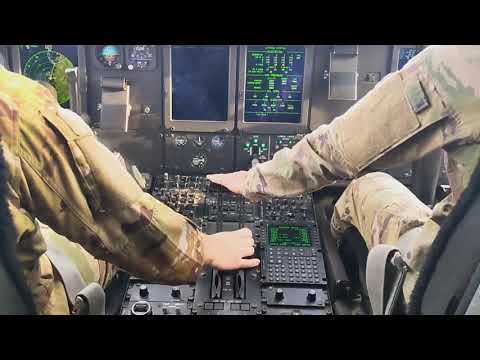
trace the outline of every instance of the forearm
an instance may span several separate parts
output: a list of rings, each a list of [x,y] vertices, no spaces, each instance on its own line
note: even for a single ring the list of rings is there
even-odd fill
[[[154,281],[161,281],[167,283],[187,283],[195,281],[201,268],[205,263],[202,246],[202,234],[186,218],[172,210],[145,192],[141,197],[130,206],[131,213],[126,218],[120,217],[101,223],[102,231],[99,235],[105,234],[105,238],[110,243],[108,248],[112,250],[107,252],[103,257],[108,261],[139,277]]]
[[[388,75],[367,94],[344,114],[336,118],[329,125],[323,125],[307,136],[290,150],[286,149],[277,153],[273,160],[259,165],[248,173],[244,185],[243,193],[247,198],[255,199],[264,196],[290,196],[320,188],[338,179],[353,178],[365,170],[391,167],[416,160],[454,140],[454,136],[448,136],[448,126],[455,128],[454,111],[450,105],[449,98],[441,88],[437,73],[429,67],[429,63],[439,58],[447,56],[456,49],[438,48],[424,50],[400,71]]]
[[[245,182],[243,194],[248,198],[256,199],[266,196],[293,196],[318,189],[335,181],[353,176],[351,169],[344,161],[342,156],[339,152],[335,139],[332,125],[322,125],[313,132],[307,135],[291,149],[285,148],[276,153],[271,161],[259,164],[248,172]]]
[[[24,149],[20,155],[23,183],[21,196],[31,213],[58,233],[79,244],[97,258],[105,260],[138,276],[151,280],[176,283],[193,282],[204,263],[198,231],[186,219],[143,191],[111,152],[97,140],[86,124],[75,114],[62,112],[62,117],[46,111],[43,115],[58,132],[54,132],[39,118],[24,118],[21,123],[25,135],[19,139]],[[36,142],[26,141],[37,133],[44,136],[35,138]]]

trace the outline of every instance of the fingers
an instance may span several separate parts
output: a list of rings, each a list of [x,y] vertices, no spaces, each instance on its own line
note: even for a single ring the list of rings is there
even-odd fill
[[[260,260],[258,259],[241,259],[239,264],[240,268],[252,268],[257,266],[260,264]]]
[[[223,185],[224,183],[223,178],[224,180],[224,175],[222,174],[209,174],[208,176],[207,174],[207,179],[213,182],[218,184]]]
[[[240,235],[246,236],[248,237],[252,237],[252,233],[251,230],[246,227],[236,231]]]
[[[254,246],[254,240],[252,236],[252,232],[248,229],[246,228],[242,228],[244,229],[238,230],[236,232],[238,236],[237,238],[237,236],[233,238],[236,243],[237,241],[240,246],[240,244],[245,246],[252,247]]]
[[[239,251],[239,255],[242,257],[245,257],[254,255],[254,248],[252,246],[248,246],[248,247],[243,248]]]
[[[235,246],[233,247],[245,248],[252,247],[253,249],[254,245],[254,240],[251,238],[233,238],[232,241],[234,242],[231,244]]]

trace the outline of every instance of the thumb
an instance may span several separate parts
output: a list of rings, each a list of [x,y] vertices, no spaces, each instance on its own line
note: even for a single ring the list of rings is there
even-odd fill
[[[252,268],[257,266],[260,264],[260,260],[258,259],[241,259],[239,264],[241,268]]]

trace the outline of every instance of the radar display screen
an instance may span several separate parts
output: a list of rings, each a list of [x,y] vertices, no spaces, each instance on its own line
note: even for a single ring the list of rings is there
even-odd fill
[[[246,73],[245,104],[244,122],[301,123],[305,58],[305,47],[299,46],[280,47],[276,46],[247,46]]]
[[[21,45],[20,50],[21,66],[22,74],[33,80],[47,82],[53,86],[56,90],[58,103],[63,107],[69,107],[70,98],[69,89],[69,82],[64,70],[78,66],[78,49],[76,45]]]
[[[414,48],[400,48],[399,53],[398,66],[398,70],[401,70],[413,57],[417,55],[418,51]]]
[[[229,46],[172,46],[171,51],[172,93],[172,120],[223,121],[228,121],[229,65]]]
[[[309,230],[306,226],[284,225],[268,225],[268,237],[269,245],[273,247],[311,247],[312,243]]]

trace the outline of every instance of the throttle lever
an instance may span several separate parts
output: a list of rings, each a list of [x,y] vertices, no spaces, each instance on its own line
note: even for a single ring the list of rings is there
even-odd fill
[[[212,272],[211,296],[212,299],[219,299],[221,298],[222,290],[222,278],[220,273],[217,269],[213,269]]]
[[[243,270],[239,270],[236,272],[235,279],[235,298],[238,299],[245,299],[245,271]]]

